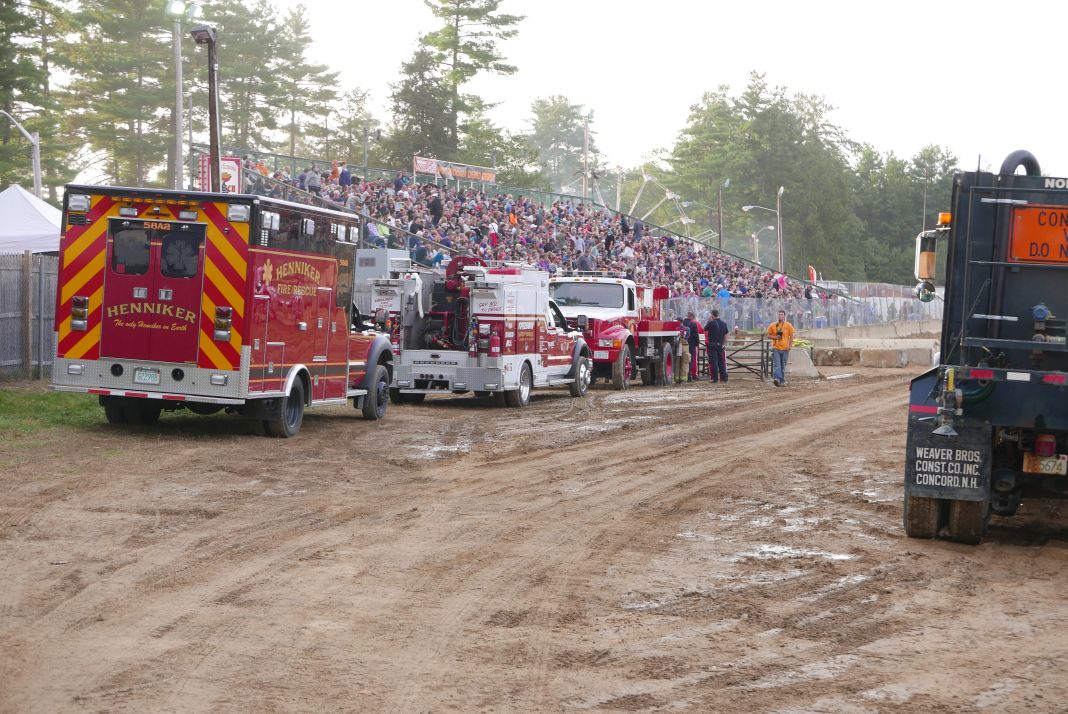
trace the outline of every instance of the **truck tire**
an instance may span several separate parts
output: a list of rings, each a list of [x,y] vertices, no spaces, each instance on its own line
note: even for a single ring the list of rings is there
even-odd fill
[[[508,391],[504,393],[506,402],[509,407],[516,408],[521,408],[528,405],[533,384],[531,368],[528,363],[524,363],[519,376],[519,385],[518,389]]]
[[[287,397],[276,400],[273,417],[263,421],[263,426],[267,435],[277,438],[289,438],[295,436],[299,431],[302,423],[304,407],[304,391],[303,384],[300,379],[296,379]]]
[[[912,497],[906,496],[904,500],[904,507],[903,520],[906,533],[910,538],[931,539],[938,536],[941,505],[938,499],[922,497]]]
[[[368,394],[363,397],[362,412],[363,418],[370,420],[379,420],[385,416],[389,398],[389,375],[385,365],[379,364],[374,367],[371,380],[367,381]]]
[[[988,511],[986,501],[966,501],[954,500],[949,502],[948,528],[950,540],[968,544],[978,544],[986,532]]]
[[[621,350],[619,356],[612,366],[612,385],[615,390],[626,390],[629,386],[629,382],[633,378],[634,364],[632,353],[629,345],[625,344]]]
[[[587,394],[591,378],[591,367],[589,358],[583,356],[579,358],[579,363],[576,365],[574,381],[569,385],[569,392],[572,397],[577,398],[583,397]]]
[[[126,406],[128,424],[150,426],[157,424],[163,407],[156,400],[144,399],[130,399]]]
[[[638,367],[639,376],[643,386],[653,386],[656,382],[656,368],[655,359],[648,359],[647,357],[644,367]]]
[[[124,404],[125,398],[105,396],[100,398],[100,403],[104,410],[107,421],[111,425],[127,424],[127,412]]]
[[[659,363],[657,367],[657,378],[655,383],[657,386],[670,387],[674,385],[674,355],[671,345],[664,345],[661,349],[661,354],[659,358]]]

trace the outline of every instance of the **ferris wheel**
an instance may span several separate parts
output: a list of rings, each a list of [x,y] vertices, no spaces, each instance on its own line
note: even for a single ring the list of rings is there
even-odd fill
[[[658,178],[643,170],[639,187],[628,209],[624,212],[621,203],[621,190],[623,182],[623,174],[619,173],[605,181],[598,172],[592,172],[588,178],[593,201],[610,208],[614,205],[614,210],[637,218],[643,222],[648,222],[651,216],[657,215],[656,223],[660,228],[669,229],[695,241],[706,244],[719,235],[711,228],[695,233],[694,229],[696,221],[686,213],[687,202],[682,197],[663,184]],[[580,172],[575,179],[561,188],[563,193],[580,190],[583,177]],[[601,186],[606,182],[615,193],[615,200],[611,203],[605,199]]]

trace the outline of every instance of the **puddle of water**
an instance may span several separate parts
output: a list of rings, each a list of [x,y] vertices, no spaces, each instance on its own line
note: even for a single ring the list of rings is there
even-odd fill
[[[783,532],[799,532],[808,530],[826,520],[818,517],[797,517],[795,518],[789,518],[785,519],[786,524],[782,529]]]
[[[409,459],[430,460],[449,455],[464,454],[470,451],[471,443],[468,441],[461,441],[457,443],[449,445],[439,444],[420,446],[413,446],[407,455]]]
[[[283,489],[269,489],[260,494],[263,496],[282,496],[301,495],[307,493],[306,489],[287,490]]]
[[[776,544],[762,544],[756,551],[745,553],[740,553],[730,559],[730,562],[738,562],[746,559],[769,560],[775,560],[793,558],[820,558],[835,561],[843,561],[855,559],[853,555],[814,550],[809,550]]]
[[[860,574],[844,576],[829,584],[819,589],[811,595],[799,597],[798,600],[805,602],[813,602],[827,595],[859,584],[869,579],[869,576]]]

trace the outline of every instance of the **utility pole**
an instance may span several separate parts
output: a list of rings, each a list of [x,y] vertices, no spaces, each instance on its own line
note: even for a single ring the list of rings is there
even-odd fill
[[[717,224],[718,238],[718,247],[721,252],[723,248],[723,186],[721,186],[718,191],[718,220]]]
[[[362,130],[363,165],[365,182],[367,178],[369,159],[368,138],[369,130],[367,126],[365,125]]]
[[[583,200],[586,201],[587,197],[589,172],[588,157],[588,146],[589,142],[588,123],[588,117],[584,117],[584,135],[583,158],[583,176],[582,180],[583,194]]]
[[[617,166],[617,178],[616,201],[616,212],[620,212],[621,202],[621,190],[624,176],[623,175],[623,170],[621,166]]]

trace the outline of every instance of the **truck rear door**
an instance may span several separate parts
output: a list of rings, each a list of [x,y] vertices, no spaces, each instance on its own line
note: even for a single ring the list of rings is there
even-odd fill
[[[168,362],[195,362],[198,354],[203,287],[205,226],[201,224],[165,221],[114,218],[109,220],[104,286],[101,355],[105,357]]]

